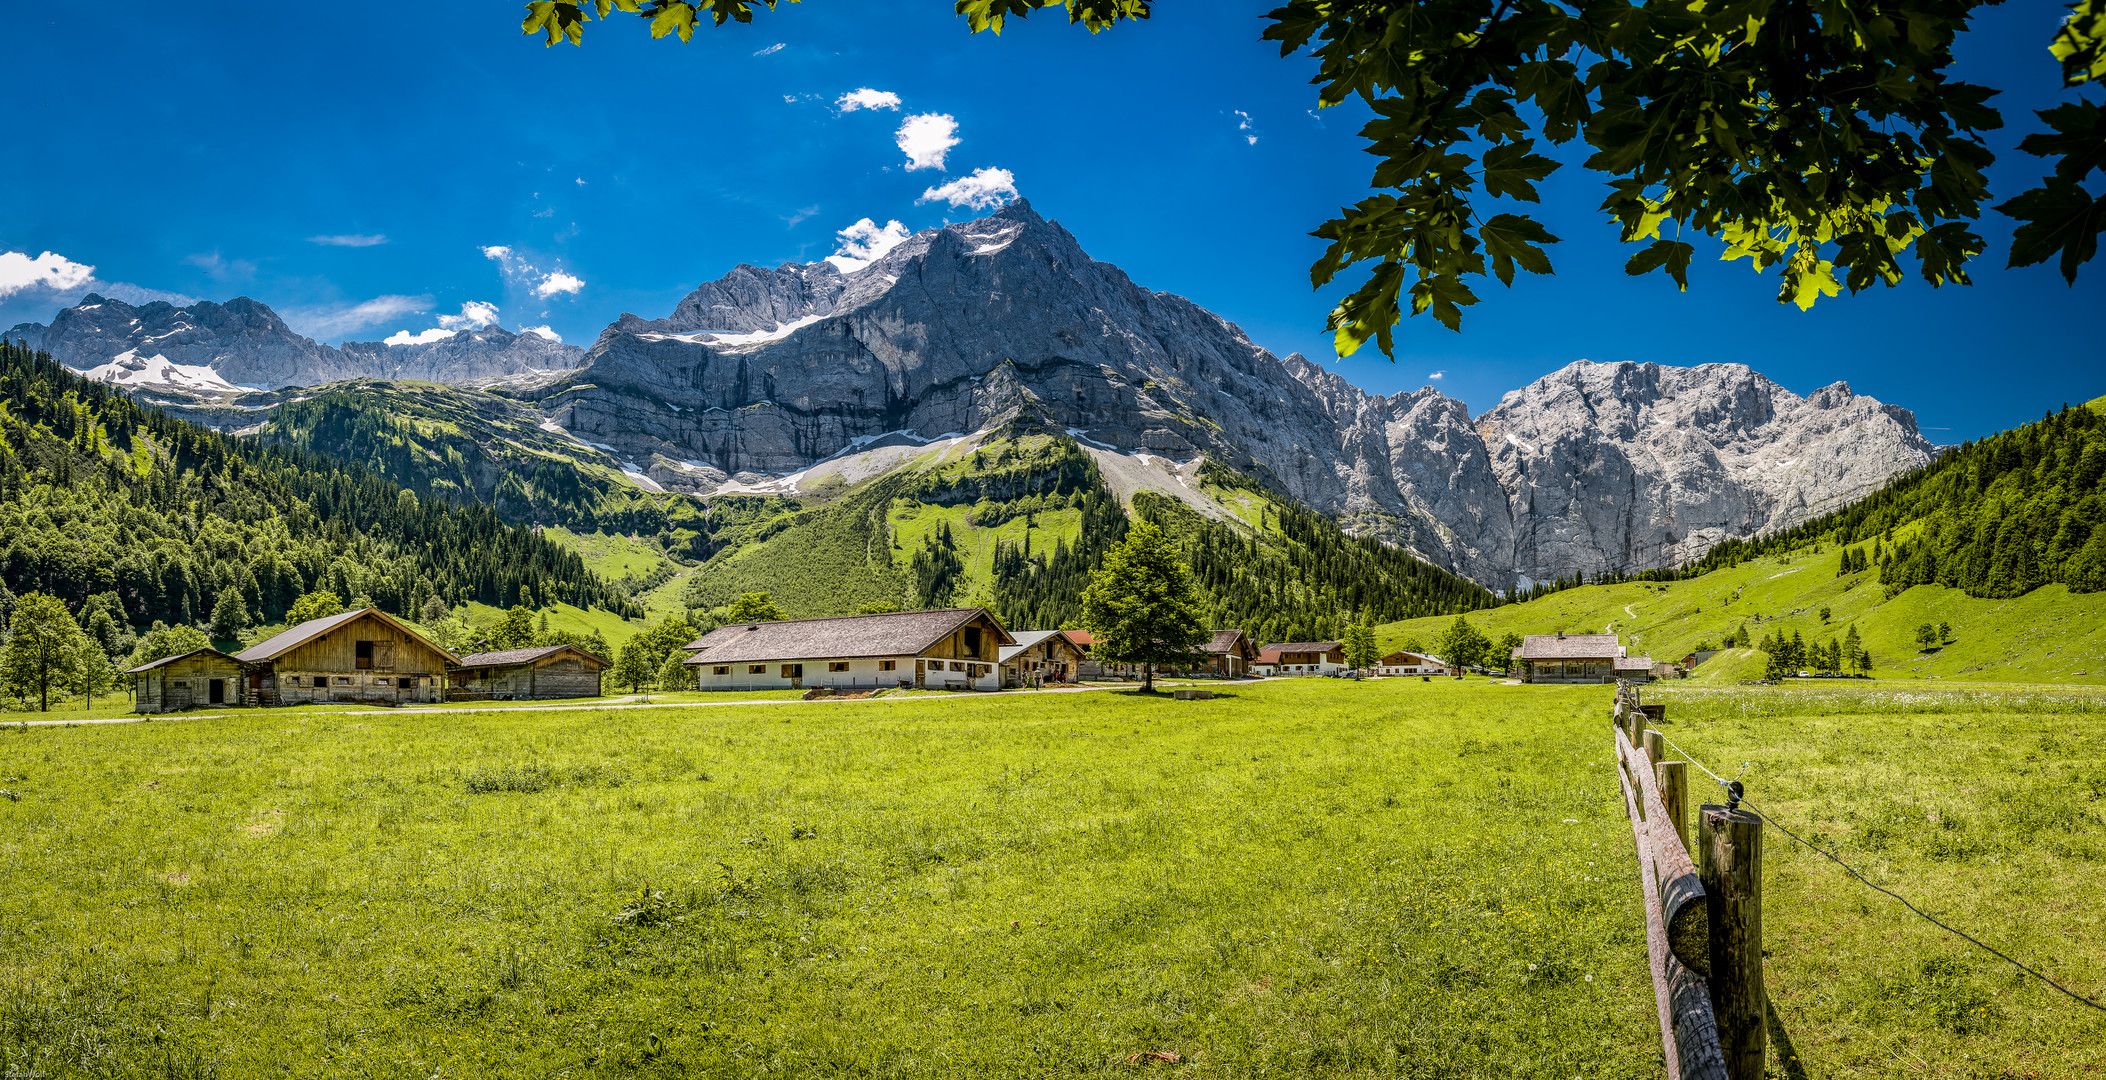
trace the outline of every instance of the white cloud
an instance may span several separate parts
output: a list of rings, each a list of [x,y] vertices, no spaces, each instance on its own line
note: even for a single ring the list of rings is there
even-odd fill
[[[588,183],[581,177],[574,179],[577,186],[584,186]]]
[[[556,343],[562,343],[562,337],[550,327],[546,325],[523,327],[520,332],[524,334],[535,334]]]
[[[961,141],[956,137],[957,123],[949,114],[918,114],[907,117],[896,133],[896,143],[908,158],[907,170],[911,171],[926,168],[944,169],[947,152]]]
[[[966,207],[982,210],[998,206],[1019,196],[1012,173],[1008,169],[992,168],[980,168],[969,175],[926,190],[916,202],[947,201],[952,207]]]
[[[544,273],[507,245],[491,245],[481,249],[486,257],[500,263],[504,277],[510,285],[528,288],[536,295],[544,299],[560,294],[578,294],[585,284],[581,278],[559,269]]]
[[[547,274],[533,290],[539,297],[548,298],[560,293],[577,294],[585,284],[582,279],[557,269]]]
[[[398,319],[404,315],[426,311],[433,301],[430,295],[413,296],[390,294],[352,304],[319,305],[287,310],[284,314],[289,325],[305,335],[319,339],[335,338],[366,327]]]
[[[308,242],[318,245],[348,247],[367,247],[383,245],[389,242],[385,234],[345,234],[341,235],[319,235],[308,238]]]
[[[147,288],[122,282],[104,282],[92,280],[88,283],[88,290],[139,307],[156,301],[169,303],[178,307],[186,307],[200,302],[200,298],[178,293]]]
[[[449,331],[464,329],[481,329],[498,322],[499,308],[494,304],[482,301],[468,301],[463,304],[460,315],[439,315],[438,320],[441,327]]]
[[[431,328],[414,335],[405,330],[397,332],[383,339],[383,344],[392,346],[401,345],[425,344],[450,338],[454,335],[454,331],[441,328]]]
[[[552,218],[555,211],[551,205],[533,213],[532,216],[536,218]]]
[[[817,204],[799,209],[783,219],[789,228],[794,228],[803,221],[817,214],[821,207]]]
[[[1237,130],[1244,135],[1249,145],[1255,145],[1258,140],[1253,121],[1248,113],[1242,110],[1232,110],[1240,119]]]
[[[182,261],[200,268],[215,280],[223,282],[246,279],[253,276],[257,268],[253,262],[242,259],[226,260],[218,250],[208,253],[195,254],[185,257]]]
[[[93,279],[94,266],[75,262],[47,250],[32,260],[25,252],[0,252],[0,299],[33,288],[68,290],[80,287]]]
[[[837,232],[842,242],[834,255],[828,256],[826,260],[843,273],[851,273],[866,267],[909,238],[912,234],[902,223],[893,219],[880,228],[872,219],[866,217]]]
[[[785,48],[786,43],[779,42],[754,52],[753,56],[758,57],[771,55]]]
[[[1447,373],[1444,369],[1431,373],[1427,378],[1436,381],[1443,379]]]
[[[843,113],[853,112],[859,109],[899,109],[902,103],[901,97],[896,93],[868,88],[859,88],[841,96],[836,102],[837,109]]]

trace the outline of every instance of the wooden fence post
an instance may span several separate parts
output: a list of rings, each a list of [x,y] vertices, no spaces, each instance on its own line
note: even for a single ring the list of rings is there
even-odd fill
[[[1764,1072],[1766,1035],[1761,932],[1761,819],[1751,812],[1708,804],[1700,809],[1699,874],[1708,902],[1710,971],[1708,981],[1717,1020],[1719,1042],[1729,1080],[1761,1080]]]
[[[1655,775],[1670,827],[1685,851],[1689,850],[1687,815],[1686,763],[1678,760],[1654,762]]]
[[[1666,751],[1664,735],[1655,729],[1645,728],[1643,732],[1643,740],[1641,744],[1647,755],[1648,763],[1655,764],[1666,759]]]

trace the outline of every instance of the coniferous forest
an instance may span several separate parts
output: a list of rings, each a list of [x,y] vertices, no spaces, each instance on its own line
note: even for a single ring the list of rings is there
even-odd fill
[[[488,507],[419,498],[369,471],[296,449],[232,437],[136,403],[121,390],[77,376],[43,354],[0,344],[0,566],[0,579],[11,596],[36,591],[59,597],[78,613],[85,604],[109,612],[134,626],[199,623],[232,591],[254,623],[280,621],[296,598],[311,590],[364,599],[393,614],[410,615],[430,600],[536,606],[561,601],[639,616],[635,603],[588,571],[577,555],[523,528],[507,525]]]
[[[2047,584],[2061,583],[2080,593],[2106,589],[2106,443],[2106,422],[2092,406],[2065,407],[2039,421],[1952,449],[1921,470],[1904,475],[1863,500],[1815,520],[1755,540],[1723,542],[1691,569],[1696,571],[1734,565],[1757,556],[1825,541],[1848,546],[1844,556],[1852,564],[1878,568],[1879,580],[1894,592],[1919,584],[1944,584],[1983,598],[2015,597]]]

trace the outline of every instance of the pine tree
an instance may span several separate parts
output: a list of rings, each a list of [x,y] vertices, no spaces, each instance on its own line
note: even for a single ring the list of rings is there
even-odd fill
[[[1144,664],[1143,692],[1151,692],[1156,664],[1196,662],[1211,634],[1204,621],[1204,611],[1192,583],[1190,570],[1159,526],[1146,520],[1134,523],[1123,540],[1111,547],[1082,597],[1082,621],[1095,637],[1094,657],[1115,662],[1138,662]]]
[[[215,640],[230,641],[238,639],[241,632],[251,624],[251,618],[245,600],[238,588],[225,588],[220,591],[211,614],[209,635]]]

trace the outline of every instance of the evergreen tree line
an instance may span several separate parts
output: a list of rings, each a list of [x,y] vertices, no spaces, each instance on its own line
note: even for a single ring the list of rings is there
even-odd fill
[[[640,616],[638,606],[586,569],[576,553],[503,521],[488,507],[415,496],[360,466],[335,462],[301,450],[226,435],[138,404],[120,390],[79,377],[42,354],[0,343],[0,582],[8,595],[43,593],[61,599],[92,634],[98,613],[117,626],[198,625],[222,611],[216,622],[277,622],[306,592],[331,591],[412,619],[428,600],[539,607],[560,601]]]
[[[1698,573],[1821,542],[1874,546],[1845,550],[1846,574],[1877,566],[1880,580],[1892,593],[1919,584],[1941,584],[1987,598],[2016,597],[2048,583],[2062,583],[2079,592],[2106,590],[2106,497],[2099,482],[2106,476],[2106,421],[2087,405],[2048,414],[2042,420],[1955,448],[1925,468],[1903,475],[1865,499],[1807,523],[1755,539],[1725,541],[1686,570]],[[1896,530],[1915,526],[1896,540]]]
[[[1840,640],[1832,636],[1824,643],[1808,643],[1801,632],[1795,630],[1787,639],[1781,627],[1755,645],[1767,655],[1767,675],[1773,679],[1798,670],[1835,674],[1870,671],[1874,665],[1872,656],[1862,643],[1856,627],[1851,625]],[[1748,633],[1744,626],[1738,630],[1739,644],[1746,646]],[[1728,645],[1736,643],[1729,637]]]

